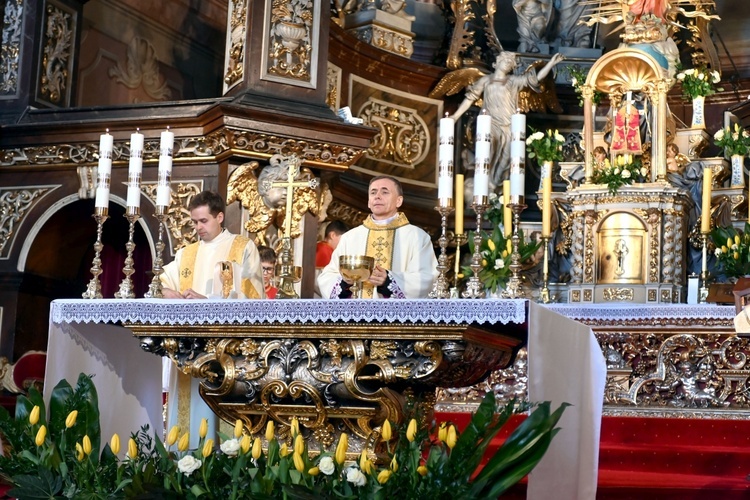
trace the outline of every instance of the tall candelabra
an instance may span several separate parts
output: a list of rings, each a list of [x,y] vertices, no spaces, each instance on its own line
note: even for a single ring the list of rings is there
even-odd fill
[[[95,255],[93,259],[91,270],[92,277],[88,284],[86,291],[82,294],[82,298],[87,299],[103,299],[101,287],[101,283],[99,277],[102,273],[101,262],[101,252],[103,248],[102,237],[103,224],[108,218],[108,208],[96,207],[93,217],[97,224],[97,234],[95,243],[93,247],[95,251]]]
[[[512,274],[508,281],[506,288],[502,293],[503,298],[509,298],[513,299],[520,298],[525,298],[525,293],[522,288],[522,283],[520,277],[520,271],[522,267],[519,249],[520,237],[519,233],[520,223],[520,214],[526,207],[525,203],[519,202],[509,204],[513,215],[513,231],[511,239],[512,247],[510,270]]]
[[[157,205],[156,210],[154,215],[157,219],[158,223],[158,238],[155,246],[156,252],[153,267],[153,278],[148,290],[144,295],[145,298],[163,298],[162,286],[160,277],[163,272],[163,263],[162,254],[165,247],[163,239],[164,226],[167,213],[167,206]]]
[[[129,224],[129,237],[126,246],[127,255],[124,264],[123,273],[125,277],[120,284],[118,292],[115,293],[115,298],[124,299],[135,298],[135,294],[131,277],[135,273],[133,254],[135,248],[134,237],[134,232],[135,224],[140,217],[140,207],[128,206],[125,216]]]
[[[543,280],[542,287],[540,291],[539,301],[546,304],[551,302],[550,291],[548,286],[549,274],[549,245],[550,237],[545,235],[542,239],[542,244],[544,248],[543,267]]]
[[[446,233],[447,231],[447,216],[454,212],[453,206],[438,206],[434,208],[441,214],[441,235],[438,241],[441,250],[438,259],[438,264],[437,269],[439,273],[438,277],[433,286],[432,291],[428,294],[429,298],[445,299],[450,298],[449,282],[446,275],[448,268],[448,259],[446,251],[448,240]]]
[[[708,293],[708,282],[709,276],[707,262],[708,233],[704,233],[701,235],[702,243],[702,268],[700,276],[701,285],[699,289],[699,303],[707,303]]]
[[[479,273],[482,268],[481,241],[482,243],[481,228],[483,215],[488,208],[488,197],[484,196],[475,196],[472,206],[476,214],[477,225],[474,237],[474,251],[470,267],[473,271],[473,275],[468,282],[465,290],[462,295],[465,298],[485,298],[485,290],[484,285],[479,277]]]

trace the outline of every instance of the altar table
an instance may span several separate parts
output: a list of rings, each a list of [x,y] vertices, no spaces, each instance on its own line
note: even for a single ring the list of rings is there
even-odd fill
[[[104,440],[114,431],[125,437],[147,422],[155,429],[162,428],[161,395],[161,358],[143,351],[122,324],[182,325],[233,325],[251,323],[295,324],[326,321],[387,322],[408,324],[422,322],[458,324],[526,326],[528,332],[529,372],[529,396],[531,401],[551,401],[554,408],[565,401],[573,405],[565,410],[559,425],[562,429],[556,436],[543,460],[529,477],[528,499],[594,499],[596,491],[599,434],[606,369],[602,354],[590,328],[566,318],[542,306],[523,300],[351,300],[343,301],[304,299],[294,300],[254,301],[241,300],[197,301],[154,299],[114,300],[79,300],[55,300],[51,306],[45,393],[46,398],[60,379],[66,378],[73,384],[80,372],[92,374],[99,393]]]

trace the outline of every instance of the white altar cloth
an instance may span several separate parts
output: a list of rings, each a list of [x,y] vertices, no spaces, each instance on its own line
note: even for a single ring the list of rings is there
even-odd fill
[[[563,428],[555,437],[546,455],[529,479],[528,498],[534,500],[553,498],[564,500],[595,499],[600,425],[606,369],[603,356],[590,329],[542,306],[523,300],[357,300],[248,300],[196,301],[153,299],[115,300],[79,300],[57,300],[52,303],[45,389],[45,397],[60,378],[67,378],[73,384],[79,372],[91,373],[100,395],[103,439],[115,431],[126,437],[147,421],[155,428],[161,425],[161,360],[155,355],[141,351],[137,340],[132,338],[128,330],[112,323],[131,322],[158,324],[212,324],[281,322],[294,323],[318,321],[406,322],[435,322],[494,324],[528,323],[529,375],[529,394],[532,401],[552,401],[553,408],[564,402],[570,403],[558,425]]]

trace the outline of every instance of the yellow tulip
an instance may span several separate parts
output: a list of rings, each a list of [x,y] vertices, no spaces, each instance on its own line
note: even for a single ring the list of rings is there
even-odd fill
[[[415,419],[411,419],[408,425],[408,427],[406,433],[407,441],[412,442],[415,440],[417,431],[417,423]]]
[[[259,459],[262,454],[261,439],[256,437],[253,443],[251,455],[253,459]]]
[[[395,454],[392,459],[390,464],[390,468],[393,472],[397,472],[399,467]]]
[[[305,446],[304,440],[301,434],[297,434],[294,441],[294,452],[300,455],[303,455]]]
[[[206,440],[202,450],[202,456],[205,458],[209,457],[213,451],[214,441],[212,438],[210,438]]]
[[[65,426],[66,424],[66,428],[70,428],[74,426],[76,422],[78,414],[78,410],[74,410],[69,413],[69,414],[66,419]]]
[[[426,476],[428,472],[428,470],[426,466],[422,465],[417,468],[417,472],[422,476]]]
[[[41,425],[41,426],[37,432],[35,440],[35,444],[38,446],[42,446],[44,444],[46,436],[47,430],[45,425]]]
[[[447,437],[447,424],[444,422],[442,422],[439,428],[438,434],[438,438],[441,442],[445,442]]]
[[[737,245],[739,245],[741,240],[740,241],[740,237],[739,235],[735,235],[735,236],[734,240]]]
[[[79,462],[83,460],[85,456],[83,449],[80,443],[75,443],[76,455],[76,457]]]
[[[721,249],[722,253],[726,253],[728,252],[728,248],[726,246],[722,246]]]
[[[385,484],[388,480],[392,474],[392,470],[384,469],[378,474],[377,479],[378,483],[381,484]]]
[[[502,258],[506,258],[509,254],[510,253],[506,250],[503,250],[502,255],[501,253]]]
[[[482,259],[482,266],[485,267],[487,266],[487,261],[486,259]]]
[[[300,455],[294,452],[293,457],[293,462],[296,469],[300,473],[304,471],[305,467],[304,461]]]
[[[512,251],[512,241],[509,237],[506,241],[506,250],[508,253],[509,255]]]
[[[39,420],[40,416],[40,407],[36,404],[31,411],[29,415],[29,421],[32,426],[37,424]]]
[[[206,436],[208,432],[208,422],[206,418],[202,418],[199,428],[199,438],[203,440]]]
[[[487,241],[488,248],[492,251],[494,252],[496,248],[496,246],[493,240],[489,239]]]
[[[86,455],[90,455],[92,451],[92,444],[90,439],[88,435],[84,435],[82,442],[83,450]]]
[[[182,435],[177,444],[178,450],[182,452],[187,450],[189,446],[189,432],[187,432]]]
[[[243,454],[247,454],[248,452],[251,448],[252,441],[249,435],[245,434],[240,441],[240,447]]]
[[[727,247],[731,247],[734,243],[734,240],[730,237],[728,237],[727,242]]]
[[[739,254],[738,252],[734,252],[733,254],[733,258],[736,260],[740,259],[739,258]]]
[[[366,473],[365,468],[366,470],[367,454],[366,450],[363,450],[360,455],[359,461],[359,465],[361,470]]]
[[[238,439],[242,436],[243,428],[243,423],[241,419],[237,419],[235,423],[234,432],[234,437]]]
[[[383,424],[381,430],[381,435],[384,441],[390,441],[392,437],[392,429],[389,420],[386,419]]]
[[[266,427],[266,431],[265,434],[266,440],[270,442],[275,436],[275,428],[273,420],[269,420]]]
[[[457,441],[457,436],[456,429],[454,425],[450,425],[448,428],[446,442],[447,446],[452,450],[455,446]]]
[[[372,461],[368,459],[363,463],[361,468],[363,473],[368,475],[372,473],[373,471],[373,463]]]
[[[179,426],[175,425],[170,430],[167,437],[167,446],[171,446],[178,440],[179,434],[180,431]]]
[[[291,422],[291,429],[292,437],[295,438],[296,436],[300,434],[299,422],[297,418],[295,417],[294,417]]]
[[[320,471],[319,467],[312,467],[312,468],[308,470],[308,474],[312,476],[316,476],[319,475]]]
[[[286,443],[283,443],[280,448],[280,449],[279,453],[281,457],[285,457],[288,456],[289,452],[288,447]]]
[[[339,465],[343,464],[346,458],[346,454],[348,447],[348,436],[346,433],[342,433],[341,435],[336,449],[334,458]]]
[[[116,455],[119,453],[120,449],[120,440],[119,436],[116,432],[112,437],[110,442],[110,446],[112,453]]]
[[[136,441],[132,438],[130,438],[128,444],[128,455],[130,459],[136,459],[136,458],[138,454],[138,447]]]

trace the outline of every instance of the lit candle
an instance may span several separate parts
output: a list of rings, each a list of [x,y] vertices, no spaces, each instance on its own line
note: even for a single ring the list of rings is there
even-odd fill
[[[548,174],[542,178],[542,237],[550,237],[551,219],[551,202],[552,182],[549,170],[545,173]]]
[[[712,188],[712,171],[710,167],[706,167],[703,171],[703,183],[702,202],[701,225],[701,232],[705,234],[710,232],[711,226],[711,210]]]
[[[450,206],[450,201],[453,197],[454,157],[454,135],[455,121],[447,116],[440,120],[439,131],[439,144],[438,167],[439,174],[438,179],[438,194],[439,206],[444,207]]]
[[[517,112],[512,115],[511,120],[511,140],[514,141],[516,140],[525,141],[526,123],[526,116],[523,114]]]
[[[170,185],[172,166],[172,160],[174,141],[174,134],[168,129],[161,133],[160,142],[160,152],[158,168],[158,174],[156,204],[158,206],[169,206],[171,199],[171,183]]]
[[[477,118],[475,153],[475,162],[474,189],[473,193],[476,203],[477,198],[486,197],[489,193],[489,176],[491,145],[491,127],[492,119],[485,109],[480,114]]]
[[[510,180],[503,180],[503,217],[504,233],[504,237],[507,238],[511,235],[512,227],[512,212],[510,206]]]
[[[144,136],[138,132],[131,134],[131,140],[129,164],[128,177],[127,202],[128,207],[140,207],[140,184],[142,173],[143,150],[144,140]]]
[[[113,136],[109,134],[107,129],[106,133],[100,136],[99,155],[97,174],[97,178],[95,204],[95,208],[108,208],[109,204],[109,199],[111,176],[113,145]]]
[[[463,234],[464,230],[464,174],[457,174],[455,177],[455,234]]]

